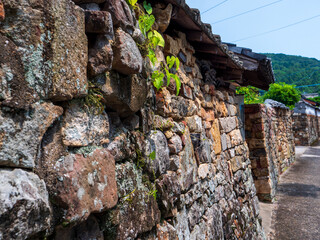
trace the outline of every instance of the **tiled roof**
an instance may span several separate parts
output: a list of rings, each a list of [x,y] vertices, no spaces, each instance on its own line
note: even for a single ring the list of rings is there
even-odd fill
[[[186,35],[188,40],[194,48],[198,57],[211,61],[220,76],[226,81],[235,81],[241,85],[247,85],[249,84],[267,90],[270,83],[274,82],[274,77],[271,62],[271,60],[266,58],[264,55],[254,53],[249,49],[236,47],[236,45],[223,43],[220,36],[213,33],[210,24],[202,23],[200,15],[200,11],[197,9],[192,9],[186,4],[185,0],[163,0],[163,2],[173,4],[173,12],[171,22],[171,24],[175,29],[183,31]],[[245,57],[256,60],[254,67],[246,65],[247,60],[243,58]]]

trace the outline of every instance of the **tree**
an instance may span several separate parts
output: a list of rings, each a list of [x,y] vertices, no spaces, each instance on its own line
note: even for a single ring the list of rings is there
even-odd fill
[[[270,85],[269,89],[270,90],[263,95],[263,100],[270,99],[280,102],[284,104],[291,109],[293,109],[295,105],[300,99],[301,95],[299,91],[295,88],[295,85],[291,85],[281,82],[279,83],[274,83]]]
[[[254,104],[261,103],[263,102],[262,98],[259,94],[259,89],[255,87],[251,86],[246,86],[248,87],[241,87],[237,88],[236,93],[239,94],[243,94],[244,96],[244,103],[247,104]]]

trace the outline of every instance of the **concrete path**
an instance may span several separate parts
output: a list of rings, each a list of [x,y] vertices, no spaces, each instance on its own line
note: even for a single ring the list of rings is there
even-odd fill
[[[272,218],[272,225],[273,233],[271,239],[280,240],[320,240],[320,145],[307,148],[305,152],[301,154],[293,166],[283,174],[280,180],[276,197],[275,207]]]

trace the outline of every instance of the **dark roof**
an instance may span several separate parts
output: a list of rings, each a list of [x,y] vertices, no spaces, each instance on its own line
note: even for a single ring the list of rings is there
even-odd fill
[[[320,106],[320,103],[313,101],[308,99],[302,95],[301,97],[301,101],[302,101],[309,104],[310,105],[315,106],[313,107],[317,107]]]
[[[250,85],[255,86],[261,89],[268,90],[270,84],[275,82],[275,79],[273,71],[271,59],[270,59],[265,55],[253,52],[248,48],[239,47],[235,44],[227,43],[229,50],[233,51],[239,58],[243,63],[245,70],[243,76],[243,81],[244,85]]]
[[[185,0],[161,0],[164,2],[173,4],[173,12],[170,26],[175,29],[186,33],[187,39],[194,48],[196,52],[195,55],[202,59],[210,60],[217,72],[217,76],[222,78],[226,81],[235,81],[241,85],[252,85],[267,90],[270,83],[274,82],[274,77],[270,59],[267,59],[264,55],[253,53],[250,49],[237,47],[235,44],[226,44],[221,42],[221,36],[212,33],[211,25],[201,22],[200,11],[197,9],[191,9],[185,2]],[[254,68],[251,64],[247,64],[247,59],[245,58],[254,59]]]

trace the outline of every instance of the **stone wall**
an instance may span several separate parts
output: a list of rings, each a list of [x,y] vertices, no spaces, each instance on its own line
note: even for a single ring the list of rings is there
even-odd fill
[[[319,140],[320,134],[320,110],[315,103],[306,99],[303,96],[300,101],[295,105],[293,117],[294,122],[293,127],[294,131],[295,143],[296,145],[305,146],[309,146],[313,144]]]
[[[0,239],[40,239],[47,235],[49,239],[264,239],[259,212],[258,200],[252,176],[248,148],[241,135],[233,91],[215,86],[215,71],[210,62],[195,58],[193,47],[187,42],[185,33],[174,30],[164,35],[167,43],[164,49],[158,49],[156,53],[160,62],[167,55],[180,56],[181,66],[177,73],[182,81],[181,93],[177,97],[174,83],[156,93],[149,78],[152,69],[148,60],[141,53],[138,46],[144,38],[138,28],[134,13],[124,0],[73,1],[79,6],[68,0],[50,1],[0,0],[0,5],[6,13],[0,19],[0,45],[4,46],[0,53],[0,94],[1,104],[0,119]],[[159,4],[153,7],[160,31],[164,32],[170,21],[172,6]]]
[[[320,117],[315,116],[313,115],[309,115],[301,113],[294,113],[293,117],[294,125],[293,123],[293,128],[295,140],[295,144],[299,146],[309,146],[319,140],[319,135],[320,131],[319,126]]]
[[[260,200],[265,201],[270,201],[274,198],[280,174],[286,170],[295,159],[295,147],[292,126],[292,111],[284,106],[279,105],[273,101],[268,100],[267,104],[261,104],[245,105],[245,119],[246,141],[248,143],[250,154],[250,158],[252,165],[252,172],[257,193]]]

